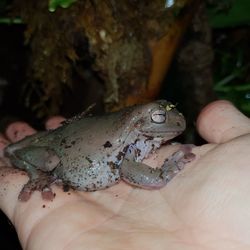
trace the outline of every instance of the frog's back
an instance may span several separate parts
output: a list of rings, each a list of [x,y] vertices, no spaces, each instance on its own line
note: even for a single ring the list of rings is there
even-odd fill
[[[55,169],[55,174],[66,182],[78,189],[85,190],[94,190],[107,187],[119,181],[120,175],[119,166],[122,161],[123,151],[126,139],[126,127],[121,120],[120,112],[106,116],[85,118],[71,124],[67,124],[55,131],[53,137],[60,138],[56,143],[56,149],[57,153],[60,157],[60,166]]]
[[[89,117],[85,117],[78,120],[74,120],[73,122],[64,124],[60,127],[43,135],[39,138],[34,140],[31,144],[35,146],[41,146],[48,147],[52,149],[57,152],[60,156],[66,154],[72,158],[76,157],[79,155],[86,155],[90,156],[94,155],[96,156],[102,154],[111,154],[120,149],[118,149],[121,144],[125,142],[126,136],[129,132],[126,129],[126,114],[119,112],[106,115]]]

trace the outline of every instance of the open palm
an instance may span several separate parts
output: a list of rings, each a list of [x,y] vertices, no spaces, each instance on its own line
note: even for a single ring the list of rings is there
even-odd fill
[[[198,120],[197,125],[199,132],[210,143],[193,149],[197,157],[195,161],[191,163],[165,187],[159,190],[150,191],[132,187],[122,182],[105,190],[90,193],[73,191],[65,192],[59,187],[53,186],[56,197],[52,202],[42,200],[39,192],[33,193],[31,199],[27,202],[20,202],[17,198],[20,191],[27,178],[25,173],[8,167],[4,157],[1,162],[0,189],[0,206],[15,226],[21,243],[24,249],[137,249],[180,249],[184,250],[203,249],[250,249],[250,243],[250,163],[250,156],[249,152],[250,144],[250,121],[227,102],[220,101],[211,104],[203,110]],[[17,141],[19,137],[35,132],[26,124],[12,124],[7,132],[7,136],[10,141]],[[157,166],[179,146],[174,145],[163,148],[144,162],[152,166]],[[1,150],[8,143],[2,136]]]

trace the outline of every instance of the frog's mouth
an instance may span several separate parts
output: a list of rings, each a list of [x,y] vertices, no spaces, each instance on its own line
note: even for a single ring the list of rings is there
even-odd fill
[[[161,131],[157,130],[158,131],[154,130],[150,130],[150,131],[148,130],[144,131],[146,130],[141,130],[140,133],[141,133],[148,136],[150,135],[153,136],[157,136],[162,135],[162,137],[165,137],[166,135],[170,135],[170,134],[174,136],[177,136],[183,133],[184,129],[175,130],[177,129],[173,130],[166,130],[168,131],[160,130]]]
[[[162,143],[166,142],[176,137],[181,134],[182,134],[183,130],[175,131],[171,131],[167,130],[169,131],[141,131],[142,136],[146,137],[148,141],[149,140],[156,141],[160,141]]]

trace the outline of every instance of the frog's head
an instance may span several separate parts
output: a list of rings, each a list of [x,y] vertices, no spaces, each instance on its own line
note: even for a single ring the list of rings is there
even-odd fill
[[[180,134],[185,130],[186,124],[184,117],[176,108],[173,104],[164,100],[160,100],[144,105],[138,106],[137,112],[137,116],[138,118],[134,124],[134,126],[139,133],[148,137],[158,138],[163,141],[166,141],[175,137]]]

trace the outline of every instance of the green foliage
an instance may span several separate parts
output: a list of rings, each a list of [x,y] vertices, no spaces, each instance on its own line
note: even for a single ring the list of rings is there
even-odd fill
[[[77,1],[78,0],[49,0],[49,5],[48,7],[50,12],[54,12],[58,7],[66,8],[70,7],[73,3]]]
[[[250,116],[250,82],[245,80],[249,73],[250,67],[250,63],[245,62],[248,61],[244,57],[243,52],[241,48],[236,48],[234,52],[233,50],[227,51],[216,51],[217,57],[220,61],[219,61],[215,71],[215,82],[214,89],[217,93],[220,98],[229,100],[235,104],[241,111]]]
[[[10,24],[8,25],[15,24],[20,24],[24,23],[22,22],[21,18],[9,18],[5,17],[7,18],[2,17],[2,19],[0,16],[0,24]]]
[[[0,24],[9,24],[7,25],[14,24],[22,24],[22,22],[21,18],[18,17],[14,18],[6,17],[6,12],[8,8],[9,4],[10,3],[6,0],[0,0]]]
[[[208,14],[210,23],[213,28],[221,28],[234,27],[236,26],[250,24],[250,0],[220,0],[215,3],[208,6]]]
[[[247,34],[247,27],[250,23],[250,0],[222,0],[220,1],[213,1],[208,7],[209,20],[212,28],[216,29],[215,40],[221,40],[215,44],[215,69],[214,75],[215,83],[214,88],[219,98],[230,100],[232,102],[242,111],[250,117],[250,84],[249,79],[250,73],[250,68],[248,48],[249,40],[245,34],[241,35],[242,26],[245,33]]]

